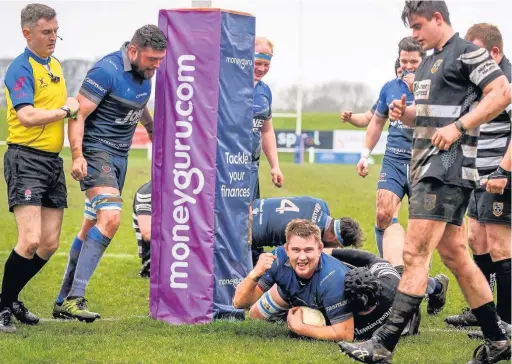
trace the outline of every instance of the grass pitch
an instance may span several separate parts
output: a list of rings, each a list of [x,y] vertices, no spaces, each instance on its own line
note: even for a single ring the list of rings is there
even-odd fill
[[[287,327],[263,322],[215,322],[209,325],[187,326],[172,326],[147,318],[149,281],[138,277],[139,262],[135,238],[131,223],[131,207],[133,195],[138,187],[150,178],[150,165],[145,156],[145,151],[133,151],[130,157],[128,175],[124,192],[125,207],[120,228],[90,283],[87,294],[91,310],[102,313],[102,319],[92,324],[73,322],[61,322],[51,319],[52,306],[59,289],[67,258],[68,249],[81,223],[83,207],[83,196],[76,182],[69,177],[70,163],[69,153],[63,152],[68,183],[69,207],[65,213],[60,248],[53,258],[22,292],[21,297],[28,307],[44,319],[38,326],[30,327],[19,324],[15,335],[0,334],[0,363],[245,363],[352,363],[348,358],[342,357],[335,343],[293,339],[289,337]],[[367,239],[364,248],[376,252],[373,231],[375,208],[375,191],[380,165],[371,166],[370,176],[363,180],[355,174],[355,166],[327,165],[297,165],[283,161],[282,168],[285,178],[285,188],[278,189],[271,186],[268,164],[262,160],[261,177],[262,196],[282,196],[307,194],[326,199],[334,216],[350,215],[362,224]],[[402,340],[395,355],[395,363],[419,364],[464,363],[469,359],[478,342],[469,340],[464,333],[445,329],[442,319],[446,314],[457,314],[464,305],[463,298],[454,278],[450,275],[449,303],[440,317],[428,317],[424,306],[421,336]],[[5,181],[0,177],[0,270],[17,239],[13,215],[8,212]],[[436,255],[433,265],[433,273],[448,272]],[[406,212],[404,208],[399,219],[406,222]],[[4,153],[6,147],[0,147],[0,154]],[[0,158],[0,170],[4,168]]]

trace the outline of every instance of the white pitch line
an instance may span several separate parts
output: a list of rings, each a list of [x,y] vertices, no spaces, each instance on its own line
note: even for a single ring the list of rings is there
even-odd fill
[[[127,321],[137,319],[146,318],[150,318],[149,316],[139,315],[135,315],[137,316],[119,317],[109,317],[97,319],[95,322],[100,322],[105,321],[110,322]],[[45,318],[41,318],[40,321],[43,322],[65,323],[80,322],[77,320],[67,320],[59,319]]]
[[[103,254],[103,257],[117,259],[126,260],[135,259],[139,259],[137,255],[133,254],[117,253],[107,253]],[[55,256],[68,256],[68,252],[58,252],[53,255]],[[3,250],[4,251],[0,251],[0,255],[8,255],[12,252],[11,251]]]

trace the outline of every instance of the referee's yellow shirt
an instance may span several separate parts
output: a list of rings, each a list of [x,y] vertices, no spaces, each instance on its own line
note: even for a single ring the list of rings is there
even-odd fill
[[[64,139],[64,119],[42,126],[24,127],[20,122],[15,111],[25,105],[32,105],[36,108],[49,110],[58,109],[66,103],[67,92],[62,69],[59,61],[53,57],[42,59],[27,48],[24,52],[15,59],[9,66],[5,75],[5,91],[7,103],[7,118],[9,135],[6,143],[22,145],[44,151],[56,153],[62,151]]]

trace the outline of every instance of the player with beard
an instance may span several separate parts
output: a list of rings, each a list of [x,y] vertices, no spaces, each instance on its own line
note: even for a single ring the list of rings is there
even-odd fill
[[[100,315],[89,311],[86,304],[85,293],[88,283],[119,226],[123,201],[121,195],[127,169],[128,155],[135,129],[139,120],[145,126],[150,138],[152,137],[153,120],[146,105],[149,100],[151,92],[151,79],[166,54],[167,40],[162,31],[155,25],[146,25],[136,31],[130,42],[126,42],[119,50],[104,57],[89,70],[77,97],[80,104],[80,111],[76,122],[69,122],[69,137],[72,154],[72,177],[80,183],[81,190],[86,192],[86,215],[80,232],[73,242],[61,288],[52,313],[55,318],[72,318],[92,323]]]

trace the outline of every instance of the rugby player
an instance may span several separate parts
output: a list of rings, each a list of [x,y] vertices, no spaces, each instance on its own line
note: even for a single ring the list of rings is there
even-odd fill
[[[472,358],[468,363],[493,363],[510,359],[510,343],[500,325],[491,291],[482,273],[468,254],[461,227],[472,189],[479,185],[479,177],[475,164],[479,125],[491,120],[500,114],[510,103],[510,86],[506,77],[487,51],[461,38],[453,30],[445,1],[406,1],[402,14],[402,20],[413,29],[413,38],[418,40],[425,50],[434,49],[434,53],[423,60],[415,75],[414,88],[415,105],[407,106],[405,93],[400,100],[393,100],[389,116],[414,127],[413,146],[410,176],[412,191],[409,210],[409,223],[404,250],[404,260],[405,270],[395,297],[392,313],[385,325],[375,332],[370,340],[357,344],[345,342],[339,343],[342,352],[357,360],[367,363],[391,363],[394,351],[404,327],[422,301],[427,284],[429,265],[433,251],[437,247],[443,261],[454,274],[482,329],[486,341],[475,350]]]
[[[510,227],[511,222],[510,211],[510,157],[503,157],[510,148],[511,128],[511,104],[503,112],[490,122],[481,126],[478,144],[476,164],[482,184],[487,182],[487,187],[483,184],[472,192],[471,198],[468,209],[469,223],[469,242],[475,262],[483,272],[492,290],[495,280],[497,291],[497,312],[503,322],[510,324],[511,316],[511,250]],[[485,48],[500,67],[510,82],[511,78],[511,63],[503,52],[503,41],[500,31],[495,25],[481,23],[471,26],[466,34],[465,39],[480,47]],[[477,318],[469,310],[464,310],[461,315],[449,316],[445,320],[448,324],[456,326],[478,326]],[[499,185],[495,191],[490,190],[495,183]]]
[[[80,182],[81,191],[86,191],[86,196],[89,201],[94,225],[85,221],[82,225],[90,227],[87,232],[81,232],[86,237],[82,244],[77,235],[73,243],[60,292],[54,306],[53,316],[60,318],[73,318],[88,322],[94,321],[100,314],[88,311],[85,294],[88,283],[119,226],[123,200],[121,196],[127,170],[128,154],[137,123],[141,120],[151,138],[153,119],[146,105],[151,95],[151,79],[166,53],[167,39],[161,30],[155,25],[146,25],[136,31],[130,42],[124,43],[119,51],[109,54],[96,63],[88,73],[79,92],[80,111],[77,121],[69,124],[69,136],[73,159],[72,176]]]
[[[288,223],[294,219],[306,219],[314,223],[320,228],[322,241],[326,247],[361,246],[362,242],[362,231],[359,223],[348,217],[337,219],[331,218],[328,204],[323,200],[308,196],[295,196],[261,199],[254,200],[250,208],[249,219],[249,231],[251,239],[253,259],[254,265],[258,261],[258,257],[263,251],[264,246],[274,247],[284,245],[286,238],[285,230]]]
[[[250,193],[250,202],[260,197],[259,182],[259,163],[262,149],[270,165],[273,184],[277,187],[282,187],[284,181],[284,177],[280,169],[277,150],[276,138],[272,122],[272,94],[268,85],[261,80],[268,73],[273,55],[273,44],[267,39],[263,37],[256,37],[255,46],[254,71],[253,112],[252,162],[251,166]]]
[[[9,64],[4,78],[7,107],[7,122],[8,126],[7,149],[4,156],[4,175],[6,179],[9,211],[14,214],[18,235],[17,243],[5,261],[0,306],[0,332],[12,333],[16,331],[13,316],[21,323],[33,325],[39,323],[39,318],[27,309],[18,296],[25,286],[43,267],[58,248],[64,210],[67,206],[67,191],[62,159],[59,155],[62,149],[64,140],[64,118],[75,117],[80,105],[74,97],[67,97],[67,90],[60,62],[53,55],[57,40],[59,27],[55,10],[43,4],[28,4],[21,12],[21,26],[26,45],[25,51]]]
[[[286,244],[276,249],[275,254],[267,253],[261,254],[257,264],[245,279],[240,282],[236,289],[233,301],[233,307],[241,309],[250,308],[249,317],[253,319],[271,319],[287,315],[288,328],[297,335],[333,341],[342,340],[354,340],[354,318],[348,307],[344,290],[345,276],[350,269],[347,265],[329,255],[322,253],[323,247],[320,229],[315,223],[305,219],[294,219],[286,226]],[[322,311],[328,322],[327,326],[320,327],[304,324],[302,318],[302,311],[296,306],[304,306]]]
[[[354,316],[354,340],[366,340],[384,323],[389,316],[400,278],[399,272],[387,261],[371,253],[355,249],[333,249],[330,254],[337,259],[354,268],[347,273],[345,279],[345,294],[350,308]],[[418,334],[421,317],[421,309],[417,310],[402,333],[402,336]]]
[[[403,124],[400,120],[390,119],[389,133],[377,188],[375,237],[380,256],[389,261],[403,274],[403,261],[396,259],[401,257],[405,238],[405,231],[398,221],[396,214],[406,193],[410,199],[409,169],[412,147],[413,128]],[[367,129],[364,146],[357,169],[360,176],[366,177],[369,171],[368,159],[372,150],[380,138],[384,127],[389,117],[389,106],[398,95],[406,94],[408,105],[412,104],[414,98],[409,86],[414,80],[414,75],[425,54],[419,43],[411,37],[406,37],[401,40],[398,45],[399,60],[403,75],[388,82],[381,89],[375,112]],[[447,275],[440,274],[434,278],[429,278],[426,292],[428,296],[427,311],[429,315],[434,315],[440,312],[444,306],[449,281]]]

